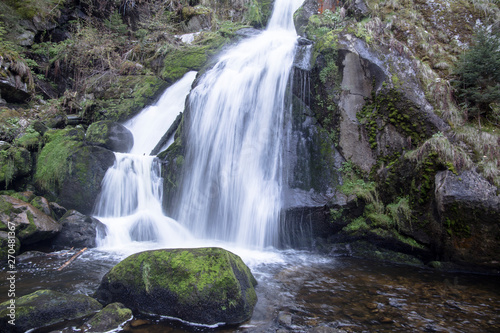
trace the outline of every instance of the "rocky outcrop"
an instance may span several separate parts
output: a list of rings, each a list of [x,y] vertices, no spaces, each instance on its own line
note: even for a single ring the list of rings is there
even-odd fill
[[[248,268],[239,257],[225,250],[218,248],[199,248],[197,249],[180,249],[148,251],[132,255],[113,267],[103,278],[95,294],[96,298],[103,304],[118,302],[139,313],[172,317],[188,322],[205,325],[238,324],[250,318],[257,300],[254,288],[256,281]]]
[[[61,230],[61,226],[51,217],[45,214],[30,204],[18,199],[3,194],[0,198],[0,215],[3,226],[6,230],[12,231],[12,226],[14,226],[16,236],[22,244],[27,245],[36,243],[46,239],[52,238]]]
[[[499,268],[499,261],[500,245],[497,239],[500,239],[500,200],[499,189],[492,185],[477,173],[473,171],[465,171],[457,175],[449,171],[441,171],[435,175],[435,195],[438,211],[446,241],[445,256],[454,261],[469,264],[479,264]]]
[[[3,332],[25,332],[31,329],[43,327],[69,320],[79,319],[93,314],[103,308],[96,300],[88,296],[82,295],[71,295],[49,290],[39,290],[31,294],[17,298],[14,303],[10,303],[15,299],[0,304],[0,329]],[[15,326],[8,322],[14,319]]]
[[[11,58],[8,55],[0,54],[0,99],[10,103],[26,103],[33,93],[33,80],[29,68],[23,60]]]
[[[98,234],[100,238],[106,236],[106,226],[94,217],[84,215],[74,210],[70,210],[58,221],[61,226],[61,230],[51,243],[53,247],[57,249],[74,247],[77,248],[82,248],[84,247],[91,248],[96,246],[96,238]]]
[[[86,134],[86,141],[87,143],[105,148],[115,152],[126,153],[130,151],[134,143],[134,139],[132,133],[124,125],[111,121],[99,121],[91,124],[88,128]]]

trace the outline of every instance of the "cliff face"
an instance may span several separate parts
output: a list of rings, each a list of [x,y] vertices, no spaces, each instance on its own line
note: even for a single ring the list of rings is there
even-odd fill
[[[473,35],[486,26],[494,38],[498,36],[498,4],[482,3],[489,9],[482,12],[476,4],[441,1],[431,3],[418,1],[381,3],[364,1],[342,4],[331,4],[325,9],[326,2],[308,1],[294,16],[298,32],[314,43],[311,67],[307,71],[311,88],[311,97],[308,109],[319,124],[319,130],[329,133],[330,144],[342,163],[340,180],[329,200],[311,222],[313,233],[334,242],[354,242],[362,240],[383,248],[416,255],[424,261],[443,260],[468,265],[478,265],[498,269],[498,252],[500,248],[499,179],[499,135],[498,122],[486,116],[470,117],[472,108],[458,98],[452,81],[460,78],[456,74],[461,54],[474,47]],[[491,87],[500,87],[497,77]],[[498,98],[489,106],[496,109]],[[343,249],[337,245],[326,250]]]
[[[470,101],[461,99],[454,84],[457,65],[482,26],[493,36],[498,36],[499,2],[480,1],[466,2],[443,0],[430,2],[417,0],[389,1],[356,0],[351,2],[307,0],[295,15],[296,29],[301,36],[294,74],[293,121],[290,153],[287,160],[289,174],[284,223],[289,231],[282,238],[283,245],[318,247],[325,251],[346,250],[339,243],[358,244],[360,240],[385,249],[414,255],[425,262],[438,260],[499,269],[500,231],[499,191],[500,179],[499,100],[489,101],[488,110],[478,111]],[[168,2],[152,0],[131,1],[71,0],[16,1],[2,0],[0,6],[0,76],[0,159],[2,163],[0,186],[13,191],[32,190],[56,200],[70,177],[73,188],[83,188],[81,181],[67,173],[52,172],[49,179],[40,178],[53,162],[64,167],[82,158],[75,151],[108,155],[82,138],[66,138],[57,131],[69,126],[86,127],[99,120],[120,121],[127,119],[155,99],[162,90],[190,70],[202,70],[211,63],[211,57],[241,37],[235,32],[244,27],[264,27],[273,4],[266,0],[177,0]],[[182,164],[176,162],[183,153],[181,120],[175,144],[160,155],[166,166],[164,175],[170,185],[165,189],[165,207],[172,205]],[[57,135],[62,152],[48,154]],[[87,168],[78,174],[93,173]]]

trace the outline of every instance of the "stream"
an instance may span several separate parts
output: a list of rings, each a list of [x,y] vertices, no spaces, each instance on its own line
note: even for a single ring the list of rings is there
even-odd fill
[[[275,332],[280,329],[284,332],[484,332],[500,332],[500,284],[497,276],[444,272],[409,266],[405,266],[348,257],[338,257],[324,256],[302,251],[254,251],[225,246],[240,255],[249,266],[259,283],[256,288],[258,299],[252,319],[238,327],[212,329],[185,326],[180,323],[154,318],[135,318],[117,332],[151,333],[224,332]],[[76,252],[35,253],[34,257],[26,254],[19,257],[16,286],[18,297],[45,288],[65,292],[92,295],[104,274],[127,254],[92,249],[85,252],[62,271],[56,270]],[[54,327],[37,330],[33,333],[58,332],[76,332],[82,323],[74,322]],[[0,286],[0,303],[7,300],[7,286]],[[5,280],[8,276],[6,270],[1,270],[0,279]]]

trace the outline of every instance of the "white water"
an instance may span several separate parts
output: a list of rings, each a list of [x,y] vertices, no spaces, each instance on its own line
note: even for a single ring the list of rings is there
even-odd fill
[[[107,235],[102,239],[98,239],[98,245],[102,248],[136,252],[145,248],[160,246],[181,247],[184,243],[192,240],[191,233],[177,222],[163,214],[161,203],[163,183],[159,161],[149,154],[171,125],[179,113],[183,111],[186,97],[196,76],[196,72],[189,72],[183,78],[166,90],[157,103],[145,109],[139,114],[124,124],[132,133],[134,137],[134,145],[129,154],[115,153],[116,159],[114,164],[107,172],[103,180],[103,188],[94,210],[94,215],[107,226]]]
[[[191,93],[189,99],[191,115],[186,160],[187,169],[185,180],[181,186],[182,194],[176,218],[199,238],[221,240],[235,243],[248,248],[263,248],[276,245],[278,238],[278,225],[281,207],[281,190],[283,186],[282,149],[284,142],[285,99],[295,53],[297,37],[293,24],[292,14],[301,4],[302,0],[278,0],[268,29],[257,36],[245,40],[222,56],[214,68],[205,74]]]
[[[268,29],[256,36],[243,41],[223,55],[215,66],[202,77],[198,85],[190,94],[190,124],[185,164],[186,168],[179,208],[175,215],[177,221],[164,215],[161,208],[162,184],[159,165],[154,157],[147,156],[169,127],[152,128],[173,120],[179,111],[175,111],[170,121],[158,119],[167,105],[176,104],[181,111],[191,83],[182,85],[179,91],[168,89],[157,105],[146,109],[125,125],[133,132],[135,142],[131,154],[116,154],[117,162],[107,173],[103,182],[103,190],[96,205],[95,216],[109,227],[107,236],[99,242],[100,248],[130,254],[144,249],[170,247],[221,246],[242,256],[247,263],[258,256],[260,262],[280,260],[274,251],[264,253],[259,250],[276,245],[283,183],[282,167],[282,155],[286,114],[285,99],[297,41],[292,16],[303,0],[277,0]]]

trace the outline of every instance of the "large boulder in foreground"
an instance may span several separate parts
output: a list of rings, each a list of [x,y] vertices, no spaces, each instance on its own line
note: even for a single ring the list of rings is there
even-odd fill
[[[170,249],[141,252],[130,256],[111,269],[103,278],[94,296],[103,304],[119,302],[136,312],[178,318],[187,322],[205,325],[237,324],[250,319],[257,299],[254,287],[257,283],[249,269],[237,255],[220,248],[197,248],[195,249]]]
[[[102,305],[92,298],[84,295],[71,295],[49,290],[39,290],[31,294],[26,295],[16,299],[13,306],[10,300],[0,304],[0,332],[25,332],[30,329],[47,326],[69,320],[79,319],[93,314],[102,309]]]

